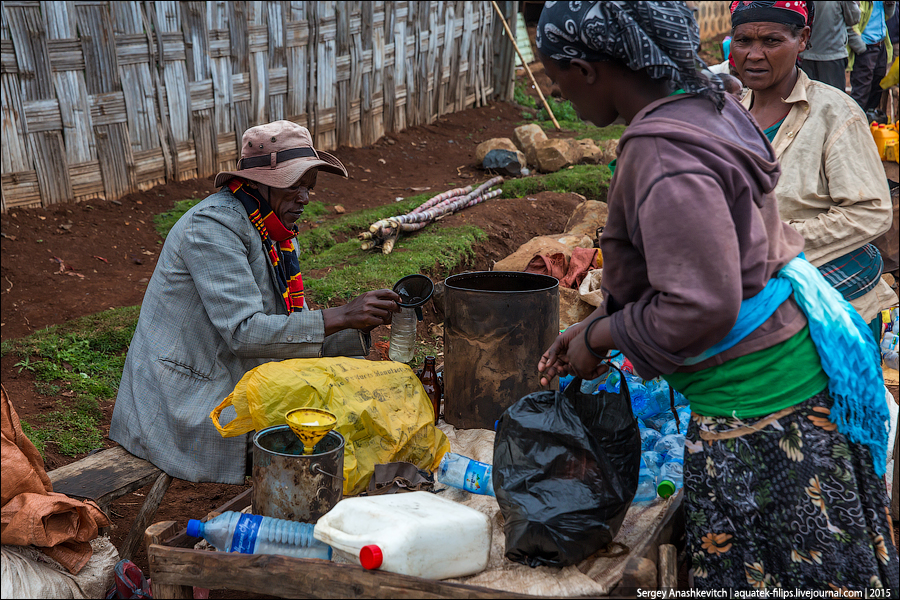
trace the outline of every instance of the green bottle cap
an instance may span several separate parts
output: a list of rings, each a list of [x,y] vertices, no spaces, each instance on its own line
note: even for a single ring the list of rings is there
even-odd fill
[[[671,496],[675,493],[676,489],[675,485],[672,481],[668,480],[663,480],[658,484],[657,491],[659,496],[663,498],[667,498]]]

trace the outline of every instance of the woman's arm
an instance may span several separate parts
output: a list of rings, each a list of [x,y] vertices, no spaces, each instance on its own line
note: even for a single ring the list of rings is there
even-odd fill
[[[828,188],[825,192],[831,197],[832,205],[826,212],[820,213],[813,218],[803,220],[791,219],[787,222],[803,236],[806,242],[804,250],[808,260],[817,266],[858,248],[875,239],[890,227],[892,219],[890,193],[883,167],[870,131],[861,114],[849,119],[830,133],[823,148],[823,166]],[[802,195],[821,195],[821,190],[799,190]]]

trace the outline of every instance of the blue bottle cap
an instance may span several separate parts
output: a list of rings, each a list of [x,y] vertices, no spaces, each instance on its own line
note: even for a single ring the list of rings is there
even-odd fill
[[[194,519],[190,519],[187,525],[186,532],[188,536],[198,538],[196,537],[201,537],[201,530],[203,525],[202,521]]]

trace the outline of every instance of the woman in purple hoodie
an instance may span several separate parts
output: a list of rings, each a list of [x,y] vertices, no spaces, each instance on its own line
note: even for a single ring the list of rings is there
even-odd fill
[[[683,2],[546,2],[537,31],[538,47],[546,72],[585,120],[604,127],[620,116],[630,125],[618,145],[618,158],[608,197],[609,217],[602,238],[604,304],[588,319],[568,329],[544,354],[538,366],[546,383],[563,372],[593,379],[606,369],[602,359],[613,349],[621,350],[644,379],[661,376],[690,400],[693,416],[688,429],[685,456],[685,506],[694,585],[705,589],[791,587],[826,589],[899,588],[900,570],[887,516],[886,488],[878,476],[886,468],[886,409],[880,377],[871,359],[872,339],[860,317],[801,255],[804,239],[780,219],[773,191],[781,174],[773,149],[746,109],[700,72],[704,66],[694,51],[700,43],[696,23]]]

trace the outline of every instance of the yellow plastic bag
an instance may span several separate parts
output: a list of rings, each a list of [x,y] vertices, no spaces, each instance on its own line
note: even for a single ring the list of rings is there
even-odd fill
[[[209,415],[222,437],[231,437],[285,423],[284,415],[291,409],[303,407],[322,408],[335,414],[338,420],[335,430],[345,438],[344,475],[344,495],[354,496],[366,489],[376,464],[399,461],[411,462],[421,469],[434,470],[445,452],[450,451],[450,444],[443,432],[435,427],[432,403],[410,366],[400,363],[335,357],[336,358],[296,359],[266,363],[246,373],[229,396]],[[225,425],[219,423],[221,411],[228,406],[234,406],[237,417]]]
[[[900,80],[900,57],[896,57],[892,64],[892,65],[884,77],[880,82],[880,87],[885,90],[894,85],[897,85]]]

